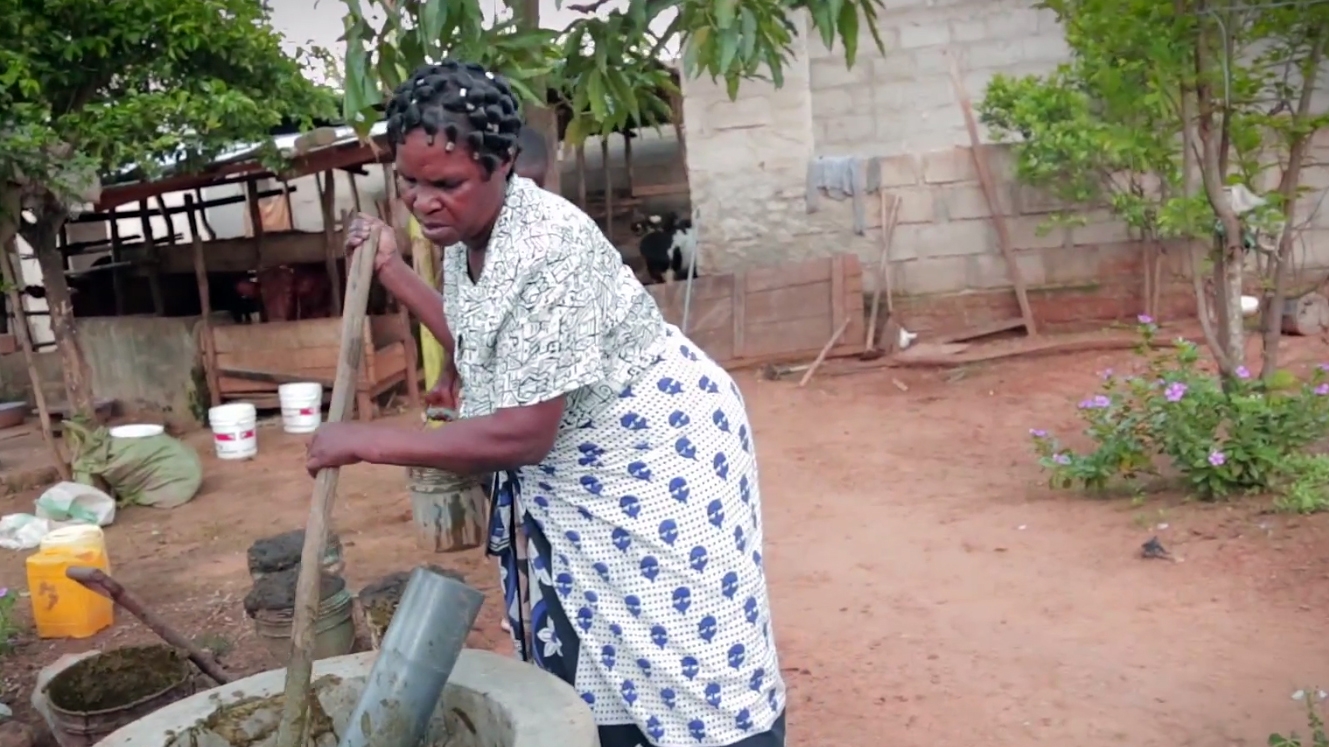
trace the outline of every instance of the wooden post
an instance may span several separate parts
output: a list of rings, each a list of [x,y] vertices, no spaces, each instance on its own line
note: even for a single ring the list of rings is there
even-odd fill
[[[352,195],[356,214],[363,212],[362,203],[355,177],[355,173],[349,169],[345,171],[348,178],[349,188]]]
[[[253,266],[264,269],[264,253],[265,235],[258,195],[257,180],[251,179],[246,181],[246,199],[255,249],[255,261]]]
[[[632,153],[632,140],[631,133],[624,131],[622,134],[624,141],[624,151],[626,168],[627,192],[630,198],[634,195],[634,167]]]
[[[195,198],[199,206],[197,219],[200,225],[207,231],[209,239],[214,239],[218,236],[215,231],[207,220],[205,209],[203,205],[207,202],[203,196],[202,188],[195,188],[194,193]]]
[[[299,747],[309,742],[308,735],[314,641],[314,623],[317,613],[323,559],[334,505],[339,475],[338,467],[320,470],[316,478],[305,533],[295,597],[294,619],[292,626],[292,655],[287,668],[283,706],[277,734],[277,747]],[[341,344],[327,422],[336,423],[344,421],[354,404],[361,362],[364,354],[366,311],[368,296],[373,277],[373,262],[380,238],[376,231],[356,253],[350,264],[345,308],[342,317]]]
[[[328,170],[323,173],[323,182],[320,186],[321,209],[324,228],[325,250],[325,262],[331,289],[333,315],[342,313],[342,286],[338,264],[340,248],[336,240],[335,219],[336,180],[334,171]]]
[[[291,197],[291,189],[288,181],[282,180],[282,187],[283,197],[289,220],[289,226],[292,231],[297,230]]]
[[[419,365],[419,351],[416,346],[411,330],[411,320],[409,312],[405,305],[398,302],[397,307],[406,359],[406,378],[405,382],[410,406],[414,409],[422,406]],[[383,166],[386,198],[386,221],[400,241],[401,232],[397,230],[399,223],[399,206],[393,165],[386,162]],[[349,218],[344,224],[349,225]]]
[[[38,413],[44,441],[56,466],[61,481],[71,481],[70,467],[55,437],[51,419],[40,376],[36,363],[29,325],[27,321],[21,293],[22,281],[21,265],[18,259],[17,242],[12,239],[8,245],[0,248],[3,255],[0,267],[6,287],[8,300],[15,313],[15,334],[21,347],[33,393],[34,402]]]
[[[998,238],[999,249],[1007,266],[1027,334],[1032,337],[1037,335],[1036,323],[1028,297],[1024,278],[1015,257],[1010,236],[993,178],[983,153],[981,140],[970,100],[962,79],[956,59],[952,56],[950,60],[950,72],[955,94],[964,117],[971,145],[972,156],[980,183],[986,198]]]
[[[581,143],[576,146],[575,159],[575,168],[578,180],[578,207],[585,211],[588,209],[588,196],[586,155],[584,143]]]
[[[608,135],[601,135],[602,167],[604,178],[605,226],[605,236],[613,244],[613,186],[612,171],[610,165],[610,159]]]
[[[152,300],[154,315],[161,317],[164,313],[164,300],[160,277],[160,256],[153,233],[148,203],[146,199],[139,202],[140,210],[140,222],[146,258],[150,292]],[[157,201],[163,216],[167,222],[167,232],[168,238],[172,233],[169,215],[159,195]]]
[[[110,243],[111,271],[115,313],[118,317],[125,314],[123,279],[121,271],[118,265],[120,261],[120,250],[121,238],[117,219],[116,219],[112,210],[112,215],[109,221],[111,244]]]
[[[184,199],[187,210],[186,215],[191,236],[193,251],[193,265],[200,303],[201,315],[199,334],[202,350],[201,350],[211,406],[215,407],[221,404],[221,396],[217,366],[215,342],[211,322],[210,293],[203,242],[199,232],[199,223],[193,195],[185,195]]]

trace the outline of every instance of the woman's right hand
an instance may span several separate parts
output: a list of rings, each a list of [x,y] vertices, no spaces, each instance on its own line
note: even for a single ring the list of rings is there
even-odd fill
[[[457,407],[461,402],[461,380],[451,362],[443,367],[443,374],[439,375],[439,380],[424,396],[424,403],[431,407],[444,407],[456,411]]]
[[[404,260],[397,245],[396,232],[382,219],[362,213],[354,217],[346,233],[346,247],[348,255],[353,255],[362,245],[366,244],[375,230],[379,231],[379,238],[376,255],[373,260],[375,273],[380,273],[395,263]]]
[[[460,406],[460,380],[453,366],[449,360],[435,385],[424,395],[424,400],[427,410],[448,410],[455,416]]]

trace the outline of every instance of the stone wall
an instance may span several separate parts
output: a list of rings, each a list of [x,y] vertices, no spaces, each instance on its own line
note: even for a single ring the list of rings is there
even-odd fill
[[[976,178],[969,138],[950,78],[951,57],[956,57],[972,101],[979,102],[993,73],[1017,75],[1047,72],[1067,57],[1067,47],[1054,16],[1028,0],[886,0],[880,23],[887,54],[879,54],[865,33],[856,65],[846,68],[841,49],[827,49],[818,38],[800,38],[783,88],[745,81],[735,102],[708,77],[683,82],[689,175],[698,217],[703,269],[714,272],[851,251],[875,268],[881,244],[878,195],[862,197],[867,230],[854,233],[852,202],[820,198],[817,212],[807,212],[806,172],[809,158],[846,156],[880,159],[883,188],[902,202],[892,245],[894,289],[913,298],[905,308],[924,309],[918,298],[975,297],[943,303],[970,323],[1015,309],[1006,264],[1000,254],[987,201]],[[1118,315],[1138,312],[1141,248],[1131,243],[1124,227],[1104,211],[1086,211],[1083,227],[1041,232],[1053,206],[1042,196],[1014,183],[1008,149],[990,144],[983,148],[997,178],[1001,212],[1006,215],[1021,272],[1044,308],[1039,316]],[[1297,265],[1300,269],[1329,267],[1329,210],[1321,209],[1322,190],[1329,185],[1329,167],[1318,165],[1308,169],[1302,181],[1314,191],[1303,199],[1301,217],[1315,213],[1302,237]],[[1186,263],[1174,258],[1168,263],[1168,278],[1184,287]],[[1314,161],[1329,164],[1329,137],[1317,145]],[[1074,299],[1087,294],[1099,299],[1087,305]]]

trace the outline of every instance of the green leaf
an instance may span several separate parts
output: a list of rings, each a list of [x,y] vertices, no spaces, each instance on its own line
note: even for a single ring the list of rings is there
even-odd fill
[[[728,71],[733,63],[739,47],[739,37],[736,29],[731,28],[721,35],[720,44],[720,53],[717,68],[722,71]]]
[[[840,36],[845,52],[845,58],[847,66],[852,67],[856,59],[858,44],[858,14],[856,6],[853,2],[843,2],[839,10],[838,25]]]
[[[744,6],[740,10],[741,29],[739,37],[741,41],[741,59],[748,63],[754,59],[756,46],[758,40],[757,31],[757,22],[755,14],[748,7]]]
[[[716,0],[713,9],[715,20],[715,27],[722,31],[727,30],[733,26],[737,5],[737,0]]]
[[[422,10],[420,14],[419,33],[422,38],[422,45],[427,49],[440,49],[443,42],[443,32],[448,19],[448,7],[450,0],[421,0]]]
[[[603,121],[608,117],[607,97],[601,70],[595,70],[590,73],[586,82],[589,106],[593,115],[597,120]]]

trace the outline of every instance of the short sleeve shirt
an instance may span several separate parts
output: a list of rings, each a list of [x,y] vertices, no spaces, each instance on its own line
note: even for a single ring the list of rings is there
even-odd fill
[[[443,290],[446,319],[456,342],[456,366],[463,386],[460,417],[479,417],[499,409],[533,405],[566,395],[564,425],[579,425],[612,401],[663,349],[667,326],[657,306],[592,219],[564,198],[542,189],[529,180],[513,176],[487,249],[484,268],[478,281],[470,281],[464,244],[446,247],[443,260]]]

